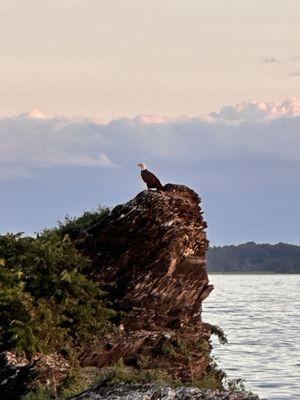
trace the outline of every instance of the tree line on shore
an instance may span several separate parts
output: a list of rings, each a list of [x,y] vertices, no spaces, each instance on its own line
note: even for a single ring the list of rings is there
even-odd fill
[[[260,272],[261,273],[300,273],[300,246],[285,243],[271,244],[258,244],[253,241],[238,245],[214,246],[209,248],[207,255],[207,266],[209,272],[229,272],[252,273]]]

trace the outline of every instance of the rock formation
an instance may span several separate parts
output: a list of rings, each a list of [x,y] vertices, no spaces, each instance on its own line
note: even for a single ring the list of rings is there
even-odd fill
[[[201,315],[202,303],[214,287],[209,284],[205,263],[205,256],[208,245],[205,230],[207,226],[202,216],[199,196],[186,186],[167,184],[162,191],[144,191],[125,204],[115,207],[108,216],[80,231],[72,230],[69,235],[80,251],[91,259],[91,265],[86,273],[94,279],[100,281],[118,313],[116,328],[99,339],[92,345],[82,346],[81,367],[97,367],[102,371],[120,364],[125,372],[131,374],[143,374],[145,382],[149,376],[163,378],[166,382],[189,383],[198,383],[204,380],[221,390],[223,373],[217,369],[210,355],[210,344],[211,326],[202,322]],[[0,367],[0,384],[3,394],[9,388],[7,378],[15,388],[19,385],[30,385],[31,380],[43,382],[49,380],[55,374],[57,383],[67,371],[59,365],[53,369],[38,368],[36,363],[15,364],[7,376],[8,366],[6,356],[2,355],[5,366]],[[26,372],[29,378],[26,383]]]
[[[156,400],[259,400],[257,396],[251,393],[239,392],[233,393],[229,391],[224,391],[220,392],[215,390],[202,390],[190,387],[183,387],[173,388],[169,386],[159,386],[150,384],[141,385],[138,384],[134,385],[120,385],[112,388],[99,385],[73,398],[77,400]]]
[[[208,244],[205,231],[206,223],[203,219],[198,195],[186,186],[167,184],[163,191],[143,191],[128,203],[115,207],[105,219],[76,236],[80,243],[80,247],[93,261],[90,271],[92,277],[102,282],[114,301],[122,315],[118,332],[113,332],[82,356],[82,365],[101,367],[114,364],[121,358],[126,365],[137,366],[144,360],[148,360],[152,369],[158,369],[184,381],[190,381],[201,378],[210,371],[209,342],[209,327],[201,322],[201,304],[213,288],[209,283],[205,263],[205,254]]]

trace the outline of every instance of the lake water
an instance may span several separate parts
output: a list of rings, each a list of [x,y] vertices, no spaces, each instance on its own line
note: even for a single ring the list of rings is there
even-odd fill
[[[214,354],[219,364],[226,372],[230,378],[244,378],[246,382],[246,388],[258,394],[262,399],[275,400],[295,400],[300,399],[300,275],[210,275],[210,281],[216,288],[203,303],[203,321],[221,326],[227,335],[229,343],[225,345],[220,345],[217,338],[213,339]]]

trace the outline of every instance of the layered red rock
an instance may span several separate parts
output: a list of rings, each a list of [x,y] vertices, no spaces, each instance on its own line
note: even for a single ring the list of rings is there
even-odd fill
[[[213,288],[208,282],[208,278],[205,266],[205,255],[208,245],[205,231],[206,225],[199,205],[201,200],[196,193],[185,186],[167,184],[164,191],[144,191],[127,203],[114,208],[108,217],[90,229],[82,245],[83,250],[94,260],[91,270],[93,277],[101,281],[112,294],[120,308],[126,311],[127,315],[122,321],[126,329],[155,329],[183,325],[201,321],[201,303]]]
[[[86,354],[82,358],[83,365],[95,365],[101,367],[115,362],[120,358],[131,365],[142,355],[152,358],[152,367],[168,370],[174,376],[188,380],[195,375],[201,377],[209,366],[209,357],[198,349],[196,343],[209,340],[209,331],[201,320],[201,310],[202,302],[213,288],[209,283],[205,263],[205,255],[208,245],[205,230],[207,225],[203,218],[199,196],[186,186],[167,184],[163,191],[143,191],[127,203],[115,207],[105,219],[88,229],[81,237],[81,248],[93,261],[90,272],[94,279],[101,281],[122,313],[119,332],[111,333]],[[156,354],[154,349],[159,349],[163,341],[173,342],[175,335],[178,340],[183,340],[189,349],[191,361],[189,366],[183,367],[184,360],[173,363],[171,368],[167,367],[163,354]]]

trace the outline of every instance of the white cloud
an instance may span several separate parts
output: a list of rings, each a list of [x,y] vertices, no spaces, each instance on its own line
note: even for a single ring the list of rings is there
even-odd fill
[[[159,116],[139,116],[133,119],[119,119],[108,122],[97,121],[84,118],[69,119],[64,117],[47,117],[37,109],[21,116],[0,119],[0,181],[9,180],[19,177],[28,177],[42,169],[59,167],[110,168],[116,166],[126,167],[134,166],[138,160],[161,165],[166,163],[170,166],[185,166],[202,169],[203,163],[208,163],[217,169],[223,162],[229,167],[238,169],[245,159],[254,163],[263,160],[277,163],[283,161],[300,163],[300,101],[296,99],[279,102],[244,102],[234,106],[225,107],[218,112],[205,116],[194,118],[183,117],[176,119],[172,119]]]
[[[37,108],[35,108],[31,109],[27,114],[25,114],[26,117],[31,118],[44,119],[48,117],[42,112],[42,111]]]
[[[171,119],[167,117],[159,115],[147,114],[145,115],[139,115],[134,119],[138,122],[142,124],[164,124],[170,121],[171,121]]]
[[[17,117],[0,119],[0,180],[8,180],[18,177],[28,177],[37,170],[41,168],[66,167],[111,167],[116,166],[103,151],[101,145],[101,136],[89,128],[97,126],[88,121],[84,123],[80,122],[75,123],[70,120],[59,118],[48,118],[36,110],[33,112],[27,113]]]
[[[249,102],[242,102],[236,105],[232,106],[227,106],[223,108],[218,112],[209,114],[213,120],[221,120],[225,122],[233,122],[254,121],[278,118],[283,117],[291,117],[300,116],[300,100],[295,98],[291,100],[287,100],[280,102],[253,101]]]

